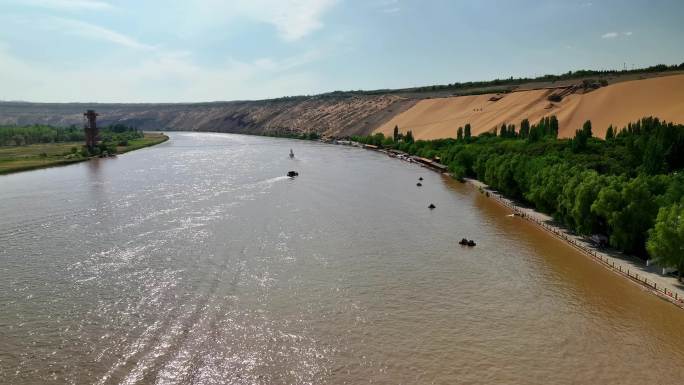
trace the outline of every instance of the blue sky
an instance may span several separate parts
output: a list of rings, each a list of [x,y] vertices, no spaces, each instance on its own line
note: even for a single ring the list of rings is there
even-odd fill
[[[602,69],[684,62],[684,0],[623,1],[579,0],[518,1],[514,0],[364,0],[199,0],[195,1],[89,0],[0,0],[0,100],[22,100],[48,102],[180,102],[255,99],[341,90],[391,88],[557,73],[584,68]]]

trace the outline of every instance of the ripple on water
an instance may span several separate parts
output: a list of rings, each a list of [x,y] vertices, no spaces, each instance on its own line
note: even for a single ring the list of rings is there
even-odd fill
[[[98,162],[0,178],[0,200],[13,202],[0,207],[0,347],[0,383],[205,384],[493,383],[562,384],[578,383],[673,384],[684,378],[684,315],[609,273],[483,197],[478,192],[417,167],[372,152],[311,142],[217,134],[177,133],[164,145]],[[460,248],[457,243],[464,235],[477,240],[477,248]],[[283,175],[295,167],[301,175],[294,180]],[[417,176],[424,177],[422,189],[414,189]],[[434,202],[439,209],[426,211],[426,202]],[[290,147],[298,154],[294,161],[287,157]]]

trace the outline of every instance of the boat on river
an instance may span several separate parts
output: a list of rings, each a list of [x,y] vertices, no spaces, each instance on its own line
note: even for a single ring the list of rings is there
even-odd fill
[[[462,238],[461,242],[460,240],[459,243],[460,245],[465,246],[473,247],[477,245],[476,244],[473,240],[469,240],[465,238]]]

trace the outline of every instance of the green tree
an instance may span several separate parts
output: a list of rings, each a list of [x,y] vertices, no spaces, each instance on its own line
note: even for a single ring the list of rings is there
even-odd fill
[[[573,152],[580,152],[586,149],[588,141],[592,136],[592,130],[591,123],[588,119],[583,125],[582,129],[576,130],[575,135],[572,141],[572,148]]]
[[[666,156],[664,147],[662,141],[655,136],[651,136],[647,142],[643,157],[642,164],[644,171],[650,174],[656,174],[665,172],[666,168],[665,156]]]
[[[588,139],[584,134],[582,130],[576,130],[575,132],[575,136],[572,140],[571,143],[572,147],[572,151],[576,153],[582,151],[586,148],[587,144],[587,139]]]
[[[610,244],[623,251],[636,254],[643,255],[645,251],[645,244],[648,231],[652,226],[659,210],[657,193],[660,187],[657,179],[642,174],[628,181],[623,177],[611,179],[609,184],[601,189],[596,200],[592,205],[591,211],[604,219],[608,227]]]
[[[573,229],[577,228],[572,212],[575,206],[575,202],[578,188],[585,176],[581,169],[578,167],[572,169],[570,173],[570,177],[562,188],[562,192],[558,198],[558,203],[557,207],[556,218],[562,221],[564,224]]]
[[[520,126],[519,136],[523,139],[527,139],[529,135],[530,129],[529,119],[525,119],[521,121]]]
[[[570,213],[573,220],[576,231],[581,234],[593,234],[605,230],[600,228],[600,222],[596,215],[591,211],[591,207],[596,200],[601,189],[604,185],[605,181],[595,170],[590,170],[583,173],[581,177],[581,181],[577,187],[574,204]]]
[[[569,163],[561,162],[543,168],[534,174],[530,181],[531,186],[526,198],[533,203],[542,211],[553,214],[556,210],[558,206],[559,197],[561,196],[563,188],[571,175]]]
[[[610,125],[607,130],[606,133],[605,139],[606,141],[610,141],[614,139],[615,137],[615,135],[614,130],[612,125]]]
[[[408,143],[414,143],[414,138],[411,130],[408,130],[405,136],[405,142]]]
[[[398,125],[395,125],[393,133],[393,138],[396,143],[399,139],[399,130]]]
[[[464,138],[467,140],[471,138],[471,127],[470,123],[467,123],[464,128]]]
[[[583,125],[582,130],[583,134],[588,138],[590,138],[593,136],[592,131],[592,125],[590,120],[587,120]],[[555,117],[556,116],[552,117],[555,118]]]
[[[515,138],[517,135],[515,130],[515,126],[514,124],[510,124],[509,126],[508,124],[507,133],[508,137],[513,138]]]
[[[649,231],[649,237],[647,243],[647,250],[656,262],[664,266],[672,267],[677,269],[679,282],[682,282],[682,276],[684,269],[684,201],[682,205],[677,203],[659,209],[654,228]]]
[[[459,140],[459,141],[463,139],[463,127],[458,127],[457,132],[457,140]]]
[[[378,146],[381,146],[382,144],[385,139],[385,137],[383,133],[377,133],[373,135],[372,142],[371,144]]]
[[[553,114],[549,119],[549,124],[548,135],[554,138],[558,138],[559,127],[559,123],[557,117]]]

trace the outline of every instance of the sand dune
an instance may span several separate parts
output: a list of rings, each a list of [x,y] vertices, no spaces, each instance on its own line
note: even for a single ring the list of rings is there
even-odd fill
[[[374,131],[390,135],[397,124],[402,132],[411,129],[417,139],[429,139],[455,137],[457,128],[470,122],[475,135],[501,126],[504,122],[518,125],[522,119],[527,118],[532,122],[538,121],[541,117],[554,114],[560,119],[560,137],[571,137],[578,128],[588,119],[592,121],[594,135],[603,137],[607,128],[610,124],[621,128],[630,122],[645,116],[656,116],[662,119],[684,124],[684,75],[674,75],[661,77],[617,83],[585,94],[570,94],[557,103],[551,103],[546,98],[556,90],[547,89],[515,92],[505,95],[497,101],[490,101],[498,95],[492,94],[421,100],[411,108],[395,116]]]

